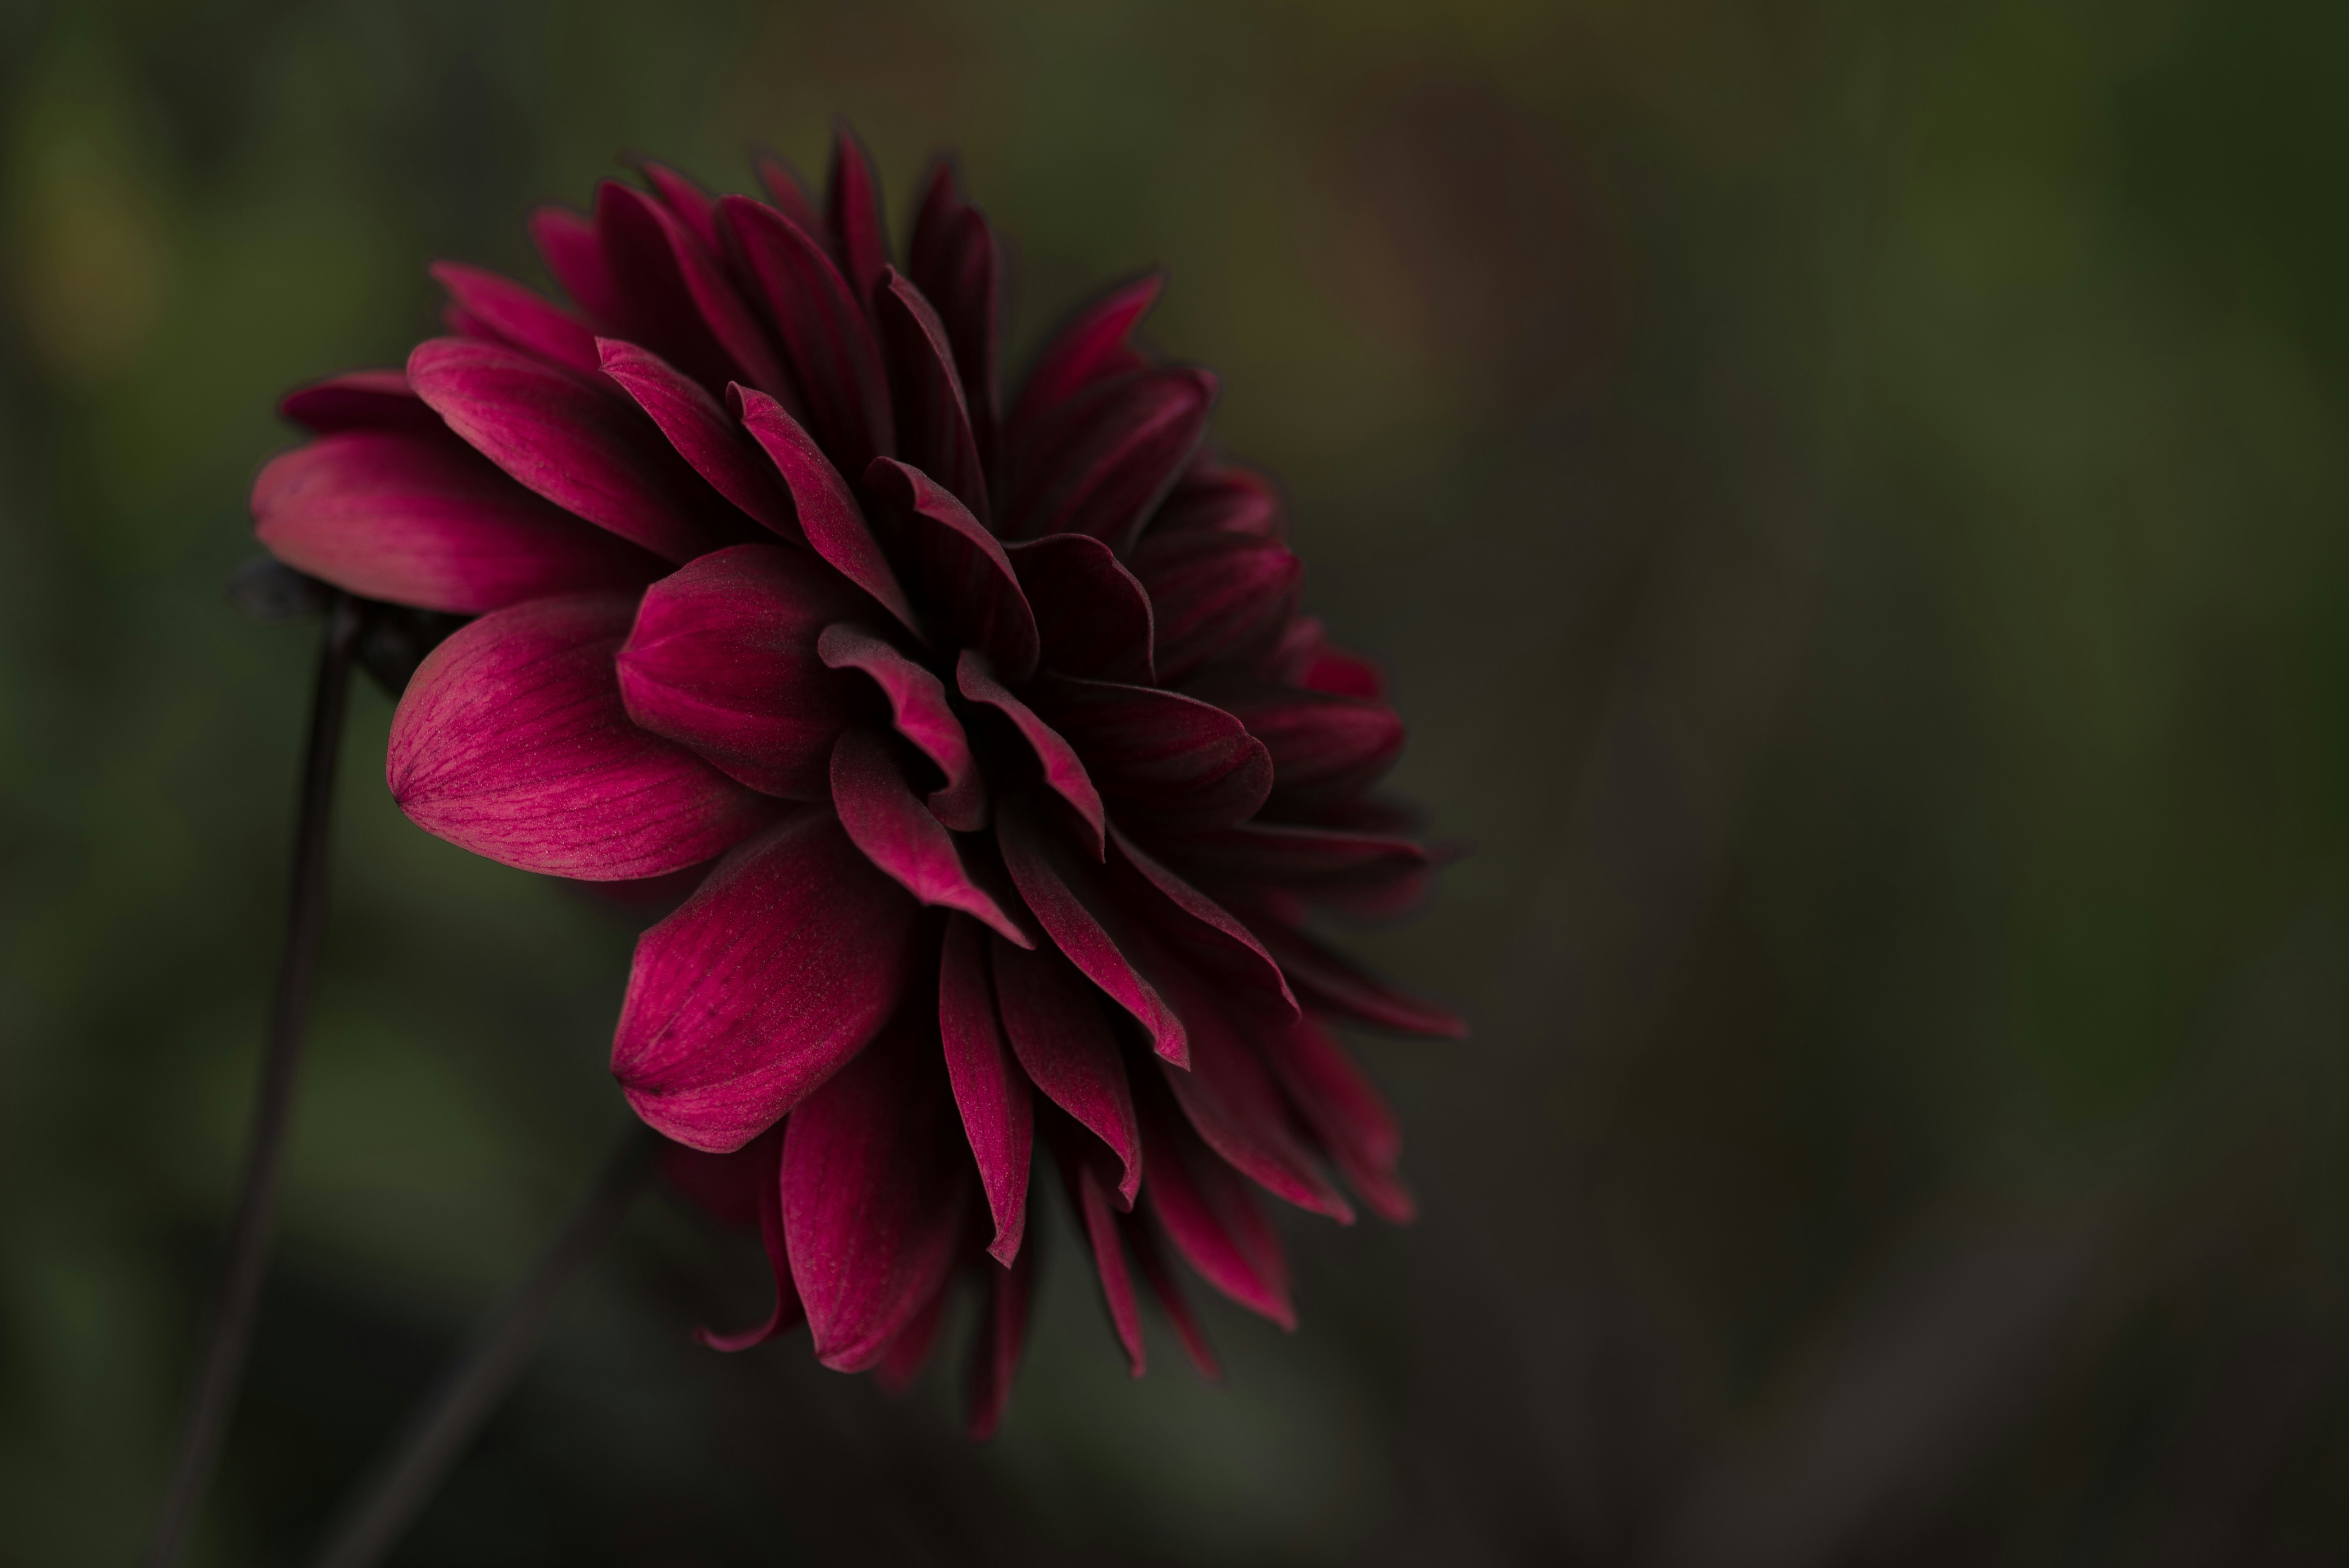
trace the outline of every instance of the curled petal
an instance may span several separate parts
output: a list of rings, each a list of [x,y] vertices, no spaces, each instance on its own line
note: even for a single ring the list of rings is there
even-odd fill
[[[867,1043],[897,1006],[908,972],[908,939],[918,906],[859,853],[828,810],[808,809],[737,847],[687,903],[640,937],[613,1050],[612,1069],[640,1118],[675,1140],[714,1151],[738,1148],[779,1119]]]
[[[1089,830],[1097,861],[1105,853],[1106,813],[1100,796],[1078,754],[1067,740],[992,676],[982,655],[966,647],[957,663],[957,686],[966,698],[995,708],[1008,718],[1028,744],[1039,762],[1045,784],[1074,810]]]
[[[1101,888],[1092,871],[1070,852],[1058,835],[1045,830],[1026,810],[1008,804],[999,814],[998,837],[1008,869],[1022,898],[1063,954],[1148,1031],[1156,1053],[1179,1065],[1188,1061],[1185,1024],[1128,954],[1140,952],[1145,938],[1136,933]]]
[[[622,340],[596,339],[593,344],[599,367],[643,409],[678,452],[716,490],[757,521],[788,540],[802,538],[789,497],[772,467],[750,443],[740,426],[706,388],[646,349]]]
[[[900,449],[916,467],[935,477],[984,525],[988,520],[989,499],[970,410],[945,329],[933,308],[912,281],[885,267],[882,284],[873,292],[874,311],[888,369]]]
[[[521,284],[494,273],[458,263],[442,262],[432,264],[427,271],[448,293],[450,303],[504,343],[575,370],[594,373],[598,367],[594,335],[567,311]]]
[[[994,1435],[1007,1408],[1028,1328],[1032,1301],[1036,1248],[1032,1244],[1007,1268],[989,1272],[986,1302],[977,1339],[972,1346],[968,1390],[967,1432],[973,1440],[986,1440]]]
[[[1192,829],[1225,828],[1245,820],[1263,804],[1274,779],[1273,763],[1264,746],[1234,716],[1213,705],[1167,690],[1056,676],[1039,680],[1030,688],[1048,720],[1075,747],[1102,792],[1157,820]]]
[[[995,1224],[995,1234],[987,1250],[1001,1264],[1018,1256],[1025,1229],[1034,1110],[1030,1082],[1014,1058],[1001,1022],[987,956],[988,935],[971,921],[950,918],[943,944],[939,999],[939,1025],[949,1078]]]
[[[1043,663],[1064,673],[1138,685],[1154,685],[1153,615],[1148,593],[1104,543],[1080,534],[1062,534],[1004,546],[1037,619]]]
[[[1210,664],[1239,664],[1259,659],[1271,651],[1293,614],[1303,570],[1296,557],[1279,544],[1229,533],[1193,533],[1146,537],[1132,554],[1133,571],[1151,595],[1155,615],[1156,659],[1161,681],[1176,684]]]
[[[377,369],[348,372],[304,386],[286,395],[278,407],[281,416],[319,434],[357,429],[408,431],[438,434],[446,428],[440,416],[415,396],[401,369]]]
[[[1003,547],[952,493],[921,470],[893,458],[876,459],[864,476],[868,489],[886,497],[909,516],[907,553],[915,560],[931,607],[945,606],[943,616],[957,637],[982,650],[1007,679],[1022,680],[1036,667],[1040,644],[1035,616]]]
[[[1361,1071],[1323,1028],[1310,1020],[1302,1020],[1288,1028],[1267,1032],[1261,1038],[1273,1070],[1344,1176],[1372,1211],[1392,1222],[1406,1222],[1415,1215],[1415,1203],[1394,1171],[1401,1146],[1400,1127],[1392,1111]]]
[[[729,195],[719,203],[719,217],[777,326],[788,369],[827,450],[837,452],[854,472],[895,446],[895,429],[879,346],[869,316],[811,230],[749,198]]]
[[[739,403],[742,423],[775,465],[791,493],[800,530],[812,549],[891,613],[906,629],[920,633],[915,613],[847,484],[804,428],[773,398],[748,387],[730,390],[730,399]]]
[[[1241,1175],[1206,1147],[1172,1109],[1154,1096],[1143,1100],[1142,1121],[1148,1172],[1143,1191],[1145,1206],[1175,1248],[1202,1277],[1230,1299],[1292,1332],[1296,1325],[1286,1259],[1277,1236]],[[1142,1253],[1146,1274],[1152,1260]]]
[[[967,872],[951,834],[915,795],[883,735],[853,727],[841,733],[832,752],[830,769],[833,803],[843,827],[869,861],[925,904],[961,911],[1023,946],[1033,941]]]
[[[857,669],[872,679],[890,703],[895,730],[925,754],[945,775],[947,783],[928,796],[928,806],[941,823],[956,831],[975,831],[984,825],[988,800],[984,776],[973,758],[963,726],[953,711],[940,678],[884,640],[854,624],[843,623],[825,628],[818,643],[819,656],[832,669]]]
[[[685,748],[636,727],[623,707],[613,660],[635,611],[626,596],[587,595],[533,600],[496,612],[460,628],[428,655],[411,680],[394,716],[386,764],[389,792],[419,826],[475,852],[524,870],[598,881],[654,877],[709,859],[748,835],[771,815],[771,806]]]
[[[1011,418],[1015,428],[1030,427],[1044,414],[1095,381],[1138,367],[1143,362],[1127,342],[1133,331],[1155,303],[1164,287],[1164,273],[1154,272],[1113,287],[1076,313],[1050,338],[1026,376]]]
[[[709,1348],[729,1353],[748,1349],[781,1336],[805,1315],[791,1272],[782,1226],[779,1168],[782,1130],[778,1126],[732,1154],[711,1154],[673,1144],[668,1146],[672,1181],[678,1167],[688,1160],[733,1167],[733,1179],[747,1181],[751,1212],[769,1262],[773,1284],[774,1305],[767,1318],[744,1329],[722,1334],[704,1326],[696,1328],[695,1338]]]
[[[1143,1178],[1142,1154],[1130,1088],[1117,1039],[1102,1013],[1093,990],[1064,957],[1050,949],[1029,953],[1001,943],[992,944],[996,1005],[1011,1047],[1027,1076],[1047,1097],[1105,1144],[1121,1161],[1124,1173],[1117,1187],[1125,1207],[1131,1207]]]
[[[774,545],[747,544],[719,551],[693,562],[647,590],[617,661],[620,687],[630,717],[645,729],[690,747],[732,778],[768,794],[807,801],[829,799],[833,744],[857,712],[856,686],[827,666],[818,651],[823,627],[863,605],[855,591],[808,553]]]

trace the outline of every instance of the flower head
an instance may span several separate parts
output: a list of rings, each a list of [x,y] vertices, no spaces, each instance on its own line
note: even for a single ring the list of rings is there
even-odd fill
[[[867,158],[843,135],[822,209],[781,165],[761,168],[768,199],[710,195],[664,166],[598,189],[592,214],[543,208],[531,227],[568,308],[496,274],[444,263],[448,335],[419,345],[403,369],[346,374],[294,393],[285,409],[316,438],[267,465],[253,496],[261,537],[282,561],[362,596],[471,618],[423,660],[396,711],[386,770],[400,807],[428,831],[511,866],[589,882],[691,882],[692,892],[638,942],[612,1067],[636,1112],[677,1145],[672,1175],[764,1235],[779,1296],[769,1322],[712,1345],[750,1345],[805,1319],[826,1365],[905,1378],[923,1363],[957,1274],[981,1275],[987,1306],[972,1377],[974,1429],[999,1418],[1026,1325],[1032,1146],[1048,1148],[1135,1373],[1144,1364],[1134,1272],[1209,1367],[1171,1256],[1233,1299],[1288,1326],[1294,1319],[1283,1255],[1256,1190],[1347,1223],[1354,1212],[1330,1169],[1375,1213],[1407,1218],[1393,1117],[1328,1030],[1331,1021],[1452,1035],[1456,1020],[1366,975],[1310,934],[1315,911],[1393,912],[1421,892],[1433,865],[1402,810],[1370,795],[1404,740],[1373,665],[1332,645],[1298,606],[1300,574],[1272,487],[1205,445],[1215,377],[1143,352],[1133,334],[1162,286],[1150,275],[1104,293],[1050,340],[1007,403],[999,389],[1001,261],[991,228],[941,165],[926,183],[899,271]]]

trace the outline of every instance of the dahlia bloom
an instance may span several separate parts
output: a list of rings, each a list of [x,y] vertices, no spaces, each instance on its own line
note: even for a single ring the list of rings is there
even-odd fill
[[[531,229],[570,306],[471,266],[439,264],[448,335],[419,344],[403,369],[347,373],[291,394],[284,410],[316,438],[268,464],[253,494],[260,537],[281,561],[365,598],[471,618],[424,659],[397,707],[386,768],[391,794],[422,829],[505,864],[564,878],[693,890],[639,940],[611,1063],[636,1113],[671,1141],[677,1182],[763,1234],[778,1299],[767,1322],[708,1343],[738,1349],[805,1321],[825,1365],[907,1379],[925,1361],[957,1275],[978,1275],[985,1305],[970,1377],[975,1431],[999,1418],[1024,1334],[1032,1269],[1031,1150],[1047,1147],[1133,1371],[1144,1367],[1134,1273],[1212,1374],[1171,1259],[1284,1327],[1295,1322],[1282,1250],[1253,1189],[1347,1223],[1354,1212],[1330,1169],[1378,1215],[1408,1218],[1394,1118],[1329,1031],[1332,1021],[1448,1036],[1457,1020],[1363,974],[1311,934],[1315,910],[1391,913],[1420,893],[1433,869],[1403,811],[1370,795],[1404,741],[1376,671],[1298,612],[1300,574],[1272,488],[1203,443],[1216,381],[1134,345],[1159,278],[1113,287],[1052,335],[1008,403],[999,390],[1001,260],[992,231],[943,164],[927,179],[899,271],[867,158],[843,136],[821,208],[782,165],[760,168],[768,200],[711,195],[664,166],[598,189],[592,213],[543,208]]]

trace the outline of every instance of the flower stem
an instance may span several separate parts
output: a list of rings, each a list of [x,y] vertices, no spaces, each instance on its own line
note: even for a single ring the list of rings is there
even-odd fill
[[[274,1219],[274,1197],[322,930],[334,788],[353,656],[361,621],[357,603],[338,592],[328,606],[315,683],[300,789],[287,922],[226,1267],[168,1491],[144,1560],[150,1568],[175,1568],[218,1461],[251,1343]]]
[[[526,1278],[485,1324],[471,1349],[429,1397],[315,1563],[317,1568],[371,1568],[393,1547],[477,1431],[519,1377],[563,1287],[598,1253],[655,1169],[656,1138],[633,1121],[585,1197]]]

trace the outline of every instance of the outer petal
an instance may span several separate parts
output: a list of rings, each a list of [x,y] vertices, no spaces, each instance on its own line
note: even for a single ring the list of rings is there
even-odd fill
[[[1058,835],[1043,830],[1026,810],[1009,804],[999,812],[998,836],[1009,871],[1025,903],[1062,953],[1088,977],[1149,1032],[1154,1051],[1179,1065],[1188,1060],[1185,1024],[1128,954],[1146,940],[1133,931],[1098,885],[1092,872],[1069,852]]]
[[[1286,1023],[1299,1016],[1300,1009],[1278,963],[1248,925],[1146,852],[1113,826],[1110,831],[1116,851],[1113,862],[1128,873],[1123,880],[1126,905],[1158,911],[1157,928],[1223,978],[1229,979],[1252,993],[1261,1008]]]
[[[281,416],[320,434],[356,429],[418,431],[436,435],[446,428],[440,416],[415,396],[402,369],[377,369],[348,372],[302,387],[287,394],[278,406]]]
[[[701,1326],[694,1331],[697,1340],[709,1348],[728,1353],[748,1349],[781,1336],[805,1315],[791,1272],[782,1226],[779,1168],[782,1130],[778,1126],[733,1154],[715,1155],[670,1145],[672,1178],[681,1158],[735,1165],[750,1181],[750,1211],[769,1260],[776,1299],[768,1318],[741,1330],[723,1334]]]
[[[1066,674],[1141,685],[1154,684],[1153,614],[1147,592],[1105,544],[1080,534],[1063,534],[1004,546],[1037,620],[1044,664]]]
[[[533,492],[672,561],[686,561],[718,545],[722,503],[634,408],[574,374],[515,350],[479,342],[443,338],[423,342],[411,353],[407,372],[410,386],[471,445]]]
[[[386,776],[393,797],[418,825],[470,851],[522,869],[602,882],[655,876],[704,861],[752,832],[771,813],[771,807],[684,748],[634,726],[623,709],[613,660],[635,608],[626,596],[592,595],[534,600],[493,613],[459,630],[428,655],[407,688],[393,719]]]
[[[643,343],[713,390],[737,379],[781,397],[789,391],[773,343],[707,248],[668,208],[627,186],[607,180],[597,189],[595,221],[607,263],[625,288],[623,336]]]
[[[887,270],[888,246],[884,206],[871,159],[859,139],[843,126],[836,129],[833,160],[826,192],[826,217],[842,270],[854,287],[860,301],[870,302]]]
[[[819,655],[819,635],[826,625],[864,607],[861,594],[805,552],[750,543],[704,555],[647,590],[617,663],[620,689],[630,717],[645,729],[690,747],[731,777],[768,794],[809,801],[830,798],[830,757],[838,736],[858,715],[857,686],[828,667]]]
[[[1008,1406],[1028,1327],[1032,1298],[1036,1248],[1032,1245],[1008,1268],[991,1272],[978,1334],[971,1350],[967,1433],[974,1440],[986,1440],[994,1434]]]
[[[610,325],[623,320],[623,296],[612,275],[593,222],[575,210],[559,203],[543,205],[532,212],[528,224],[534,245],[551,273],[590,322]]]
[[[737,848],[686,904],[641,937],[614,1046],[613,1070],[640,1118],[678,1142],[717,1150],[737,1148],[775,1122],[865,1045],[899,1004],[907,974],[908,941],[918,905],[872,867],[825,810],[804,810]]]
[[[1318,1009],[1355,1022],[1413,1036],[1461,1038],[1468,1033],[1466,1023],[1448,1009],[1391,986],[1294,928],[1269,919],[1257,922],[1254,927],[1301,995]]]
[[[1404,748],[1404,727],[1392,709],[1380,703],[1297,688],[1258,687],[1243,692],[1218,694],[1222,704],[1268,749],[1273,769],[1273,789],[1284,806],[1301,807],[1347,799],[1371,786],[1392,768]]]
[[[791,492],[800,528],[810,546],[836,570],[874,597],[907,628],[920,634],[916,614],[847,484],[804,428],[773,399],[751,389],[737,388],[730,395],[740,402],[742,422],[779,470]]]
[[[983,214],[962,199],[952,163],[943,159],[934,165],[918,212],[909,251],[908,275],[936,307],[950,344],[982,457],[992,454],[1000,420],[1000,263],[996,239]]]
[[[795,1281],[806,1307],[819,1360],[838,1371],[863,1371],[879,1362],[894,1340],[934,1297],[952,1269],[966,1220],[972,1184],[945,1071],[920,1042],[929,1020],[911,1014],[799,1106],[786,1128],[782,1161],[784,1224]]]
[[[1407,1222],[1415,1214],[1415,1203],[1394,1171],[1401,1146],[1399,1123],[1381,1096],[1334,1039],[1310,1019],[1261,1036],[1272,1068],[1343,1174],[1373,1212],[1392,1222]]]
[[[995,1233],[988,1250],[999,1264],[1009,1264],[1019,1253],[1025,1230],[1034,1112],[1030,1081],[1014,1059],[1001,1023],[987,957],[988,934],[969,920],[950,917],[943,946],[939,999],[939,1026],[954,1094],[995,1224]]]
[[[667,165],[652,160],[638,160],[636,165],[660,202],[683,224],[699,244],[713,256],[719,253],[719,239],[715,222],[715,199],[697,181]]]
[[[989,498],[968,404],[942,323],[920,290],[893,269],[884,269],[884,280],[872,297],[891,386],[900,449],[916,467],[936,477],[983,525],[988,521]]]
[[[1131,547],[1145,521],[1175,483],[1202,438],[1218,390],[1214,376],[1194,368],[1151,368],[1092,387],[1056,411],[1048,425],[1038,428],[1014,472],[1013,532],[1024,538],[1067,532],[1099,538],[1121,552]]]
[[[1100,1140],[1119,1158],[1124,1171],[1118,1191],[1130,1209],[1143,1179],[1142,1153],[1132,1095],[1118,1043],[1102,1015],[1093,989],[1065,958],[1050,950],[1027,953],[998,942],[993,955],[996,1002],[1005,1031],[1027,1077],[1051,1100]]]
[[[523,285],[494,273],[456,262],[434,263],[427,271],[447,291],[451,304],[507,344],[575,370],[592,373],[599,368],[592,332],[560,306]]]
[[[910,516],[904,532],[930,609],[961,640],[982,650],[1007,679],[1022,680],[1035,668],[1040,647],[1036,618],[1002,546],[950,492],[921,470],[894,459],[876,459],[864,476],[868,490],[887,497]]]
[[[1164,273],[1154,272],[1115,286],[1075,314],[1051,337],[1026,376],[1011,419],[1020,435],[1045,413],[1094,381],[1135,368],[1143,361],[1127,344],[1132,332],[1155,303],[1164,284]]]
[[[1277,543],[1228,533],[1192,532],[1145,538],[1130,557],[1135,574],[1150,593],[1155,613],[1156,658],[1161,681],[1176,684],[1211,663],[1246,663],[1268,654],[1293,614],[1303,570],[1295,556]]]
[[[1195,461],[1172,490],[1147,526],[1152,535],[1168,535],[1194,531],[1230,532],[1282,543],[1286,539],[1279,493],[1259,474],[1203,458]]]
[[[1042,714],[1077,749],[1103,794],[1133,806],[1152,818],[1194,829],[1225,828],[1246,820],[1263,804],[1273,780],[1273,764],[1263,745],[1235,717],[1208,703],[1162,689],[1054,676],[1035,682],[1030,689]]]
[[[885,1392],[895,1398],[908,1392],[928,1362],[937,1342],[953,1290],[953,1278],[950,1274],[923,1307],[895,1336],[874,1369],[874,1378]]]
[[[1149,1174],[1143,1190],[1145,1204],[1177,1250],[1209,1284],[1234,1301],[1293,1332],[1296,1323],[1286,1260],[1277,1236],[1257,1203],[1245,1179],[1200,1141],[1172,1108],[1154,1096],[1144,1100],[1142,1118]],[[1142,1255],[1147,1272],[1152,1259]]]
[[[648,350],[618,339],[596,339],[593,344],[600,366],[656,424],[681,458],[726,499],[767,528],[787,539],[802,538],[789,496],[772,467],[747,438],[742,428],[709,391]]]
[[[956,831],[974,831],[985,825],[988,799],[986,782],[970,750],[966,732],[953,710],[940,678],[884,640],[854,624],[843,623],[825,628],[818,643],[819,656],[832,669],[856,669],[871,678],[890,703],[895,730],[934,762],[946,777],[946,785],[928,795],[928,806],[941,823]]]
[[[843,829],[871,861],[925,904],[957,910],[978,920],[1023,947],[1033,941],[966,872],[951,834],[915,795],[883,734],[854,727],[841,733],[833,751],[830,769],[833,803]]]
[[[365,597],[460,614],[476,614],[530,598],[585,591],[640,588],[666,569],[660,559],[561,510],[524,490],[448,432],[359,428],[324,437],[272,459],[255,482],[252,501],[261,542],[287,564]]]
[[[761,151],[754,157],[753,165],[762,189],[768,193],[769,200],[793,225],[820,242],[827,241],[830,227],[815,205],[805,182],[793,165],[770,151]]]
[[[1118,1226],[1132,1248],[1143,1274],[1198,1374],[1209,1382],[1221,1381],[1221,1367],[1192,1310],[1178,1274],[1165,1255],[1160,1241],[1161,1225],[1154,1222],[1144,1211],[1121,1217]]]
[[[1273,886],[1305,898],[1365,913],[1392,913],[1409,905],[1423,890],[1435,859],[1423,846],[1406,839],[1379,833],[1262,822],[1250,822],[1189,838],[1183,846],[1190,863],[1228,878]]]
[[[756,282],[779,332],[786,363],[825,449],[835,452],[854,473],[895,447],[895,427],[879,346],[870,318],[812,230],[747,197],[728,196],[719,202],[720,222],[730,235],[744,269]]]
[[[1089,830],[1098,860],[1105,853],[1106,812],[1083,763],[1069,742],[999,682],[987,668],[984,657],[966,647],[957,663],[957,686],[966,698],[995,708],[1011,721],[1038,759],[1045,783],[1074,810]]]
[[[1114,1333],[1127,1356],[1132,1375],[1140,1378],[1146,1370],[1146,1355],[1138,1305],[1121,1236],[1118,1212],[1112,1202],[1109,1185],[1083,1149],[1064,1149],[1056,1142],[1055,1149],[1071,1204],[1092,1251],[1097,1277]]]

